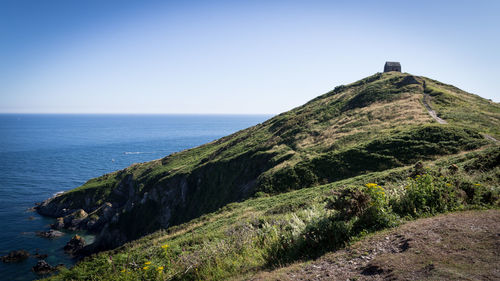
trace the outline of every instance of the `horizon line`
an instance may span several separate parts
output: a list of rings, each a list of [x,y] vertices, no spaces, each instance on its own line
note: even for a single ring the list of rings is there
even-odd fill
[[[53,113],[49,112],[0,112],[0,115],[277,115],[281,113],[100,113],[98,112],[94,113],[76,112],[78,113],[64,112],[57,112]]]

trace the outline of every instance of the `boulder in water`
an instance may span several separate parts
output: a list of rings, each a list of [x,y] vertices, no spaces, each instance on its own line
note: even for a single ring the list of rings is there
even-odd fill
[[[56,270],[57,268],[49,264],[44,260],[39,260],[36,265],[32,267],[32,271],[36,273],[36,274],[40,274],[42,275],[50,273]]]
[[[64,234],[63,232],[51,229],[51,230],[46,231],[42,231],[36,232],[36,235],[45,238],[54,238],[63,236]]]
[[[28,252],[24,250],[14,250],[16,251],[11,251],[9,254],[1,257],[1,260],[6,263],[16,262],[20,262],[25,260],[30,256],[29,252]]]
[[[85,242],[84,238],[78,235],[75,235],[64,247],[64,251],[68,253],[73,255],[75,254],[85,246]]]

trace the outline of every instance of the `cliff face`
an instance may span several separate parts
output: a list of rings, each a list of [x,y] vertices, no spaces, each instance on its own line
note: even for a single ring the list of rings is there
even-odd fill
[[[258,192],[273,194],[321,184],[365,173],[411,164],[419,160],[476,148],[488,142],[480,133],[486,132],[498,138],[500,125],[500,107],[496,104],[430,79],[398,73],[380,73],[348,85],[337,87],[332,91],[288,112],[283,113],[263,123],[201,146],[170,155],[162,159],[133,165],[125,169],[90,180],[82,186],[45,201],[36,207],[40,214],[60,218],[54,227],[90,230],[98,234],[96,242],[86,250],[93,251],[112,248],[156,230],[185,222],[230,203],[248,198]],[[438,113],[445,112],[449,125],[439,125],[430,117],[422,103],[424,93],[431,96]],[[455,111],[470,112],[477,122],[466,121]]]
[[[215,210],[229,202],[239,201],[250,196],[255,189],[258,176],[269,168],[273,154],[264,153],[255,155],[243,155],[230,161],[223,161],[209,164],[193,169],[191,173],[177,175],[163,179],[146,181],[138,180],[126,169],[113,176],[117,183],[104,198],[98,189],[87,189],[80,191],[70,192],[48,199],[37,206],[37,211],[43,215],[61,218],[65,222],[60,228],[83,229],[98,233],[97,242],[88,249],[92,251],[116,247],[131,239],[137,238],[160,228],[164,228],[184,222],[208,212]],[[74,215],[81,212],[86,214],[78,216]],[[142,189],[137,189],[142,185]]]

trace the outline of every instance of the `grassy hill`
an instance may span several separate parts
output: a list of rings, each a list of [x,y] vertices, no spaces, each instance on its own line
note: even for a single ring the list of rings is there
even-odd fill
[[[101,278],[105,279],[154,277],[160,279],[224,278],[317,255],[340,246],[363,233],[398,224],[405,219],[473,206],[490,206],[496,204],[498,184],[498,146],[482,134],[500,138],[500,108],[497,104],[428,78],[390,72],[371,76],[351,84],[339,87],[301,106],[279,115],[263,123],[201,146],[170,155],[162,159],[133,165],[123,170],[90,180],[82,186],[42,203],[38,208],[39,213],[55,217],[71,216],[74,211],[83,209],[87,215],[79,218],[71,226],[99,233],[97,240],[90,250],[99,250],[117,247],[128,241],[140,238],[111,252],[95,256],[56,278],[72,279]],[[434,188],[431,194],[457,193],[449,202],[439,196],[436,207],[416,200],[425,194],[429,186]],[[438,124],[430,117],[422,103],[424,95],[431,95],[431,105],[448,124]],[[434,169],[412,172],[425,177],[407,179],[411,174],[409,166],[421,160],[430,164]],[[367,208],[377,223],[370,226],[359,217]],[[376,202],[376,189],[384,194],[375,210],[366,207],[367,202]],[[344,235],[321,238],[320,228]],[[444,172],[452,161],[461,166],[460,171]],[[410,195],[403,186],[414,186],[416,194]],[[489,163],[485,169],[480,162],[483,158]],[[370,182],[378,184],[368,187],[363,185]],[[358,211],[341,212],[353,208]],[[416,205],[410,210],[404,206]]]

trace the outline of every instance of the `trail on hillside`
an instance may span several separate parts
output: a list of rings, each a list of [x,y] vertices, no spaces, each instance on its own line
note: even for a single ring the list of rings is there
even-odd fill
[[[484,134],[484,136],[485,138],[493,141],[497,142],[499,141],[490,135],[486,134]]]
[[[423,103],[431,117],[433,117],[438,123],[443,124],[447,124],[447,122],[439,117],[437,115],[435,111],[431,108],[429,104],[430,100],[430,96],[429,95],[424,93]]]
[[[438,122],[438,123],[443,124],[447,124],[447,121],[443,120],[442,118],[438,117],[436,112],[431,108],[430,103],[430,97],[429,95],[424,93],[423,103],[427,110],[430,116]],[[484,137],[489,140],[496,142],[498,142],[498,140],[493,137],[492,136],[487,134],[483,134]]]
[[[250,280],[437,280],[500,280],[500,223],[500,210],[489,210],[487,211],[471,211],[454,213],[410,222],[393,230],[385,231],[360,241],[345,249],[330,253],[308,264],[297,264],[271,272],[262,272]]]

